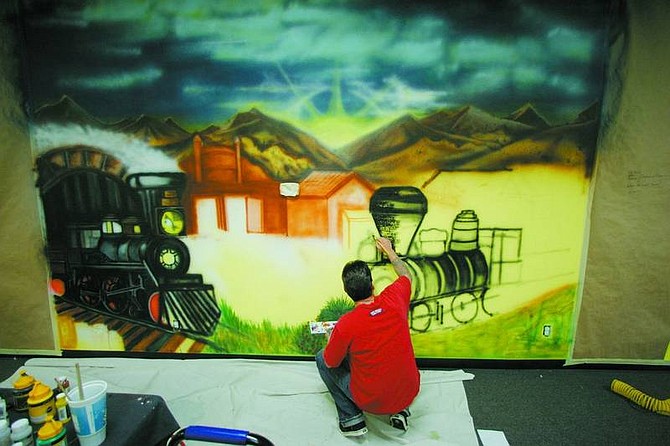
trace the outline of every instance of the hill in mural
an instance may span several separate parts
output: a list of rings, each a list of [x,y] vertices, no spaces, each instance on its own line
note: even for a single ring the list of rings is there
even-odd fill
[[[192,135],[171,118],[164,119],[145,115],[124,118],[118,121],[107,123],[95,117],[68,96],[64,95],[56,103],[46,104],[37,109],[32,118],[34,124],[78,125],[87,128],[128,134],[169,155],[175,156],[190,147]]]
[[[191,139],[191,134],[179,126],[171,117],[164,120],[146,115],[142,115],[133,120],[126,120],[118,122],[112,126],[114,130],[131,135],[150,144],[152,146],[164,146]]]
[[[502,134],[510,138],[514,138],[525,134],[537,127],[533,124],[513,119],[495,117],[491,114],[473,106],[465,106],[454,110],[443,109],[421,119],[422,124],[430,128],[456,134],[483,139],[487,139],[485,135],[494,134]]]
[[[438,141],[446,153],[451,148],[455,148],[475,140],[461,135],[449,133],[440,129],[434,129],[425,125],[420,121],[409,115],[405,115],[380,129],[359,139],[342,150],[343,157],[351,168],[360,166],[397,155],[424,141]]]
[[[586,175],[590,175],[594,159],[599,111],[599,104],[595,101],[569,124],[553,126],[528,102],[505,117],[498,117],[474,106],[465,106],[452,109],[441,109],[422,117],[405,115],[343,147],[337,155],[322,146],[316,138],[288,123],[269,116],[256,109],[238,113],[224,123],[213,123],[200,131],[189,132],[172,118],[163,119],[144,115],[107,124],[90,114],[69,97],[63,96],[58,102],[46,105],[37,110],[33,118],[35,123],[75,124],[129,134],[178,159],[191,153],[193,135],[200,135],[204,145],[233,146],[236,138],[240,138],[244,156],[254,163],[263,167],[269,175],[280,181],[298,181],[312,170],[353,170],[377,185],[406,183],[413,178],[425,178],[439,171],[468,170],[508,170],[519,164],[544,163],[583,167]]]
[[[552,127],[529,103],[505,118],[498,118],[478,108],[469,106],[453,110],[440,110],[421,119],[405,116],[362,138],[345,148],[344,156],[352,169],[376,184],[391,184],[403,178],[407,181],[438,171],[473,170],[491,171],[512,169],[516,165],[534,163],[553,164],[584,167],[586,175],[590,175],[595,151],[597,130],[597,113],[591,110],[580,113],[579,118],[570,124]]]
[[[584,166],[587,175],[590,175],[594,157],[597,133],[597,125],[594,120],[582,123],[570,124],[558,127],[549,128],[513,142],[497,150],[483,156],[474,157],[466,162],[451,166],[444,166],[441,170],[491,170],[510,169],[516,165],[533,163],[534,164],[555,164],[569,166]]]
[[[342,160],[319,143],[315,138],[287,123],[270,117],[253,107],[250,111],[239,113],[223,124],[209,127],[204,132],[198,132],[201,136],[205,145],[233,146],[235,138],[241,138],[243,152],[248,158],[264,167],[267,172],[276,179],[286,181],[299,179],[314,169],[331,170],[347,170],[347,166]]]
[[[235,138],[240,138],[244,156],[254,163],[263,167],[269,175],[279,181],[293,181],[301,179],[314,169],[329,170],[348,170],[346,164],[339,158],[320,144],[315,138],[287,123],[270,117],[255,109],[237,114],[222,124],[212,124],[202,130],[191,132],[186,130],[176,121],[170,117],[163,119],[146,115],[125,118],[111,123],[106,123],[94,117],[68,96],[63,96],[58,102],[40,107],[33,117],[33,123],[38,124],[52,123],[63,125],[73,124],[103,130],[123,133],[132,136],[177,159],[185,157],[191,153],[193,137],[197,134],[201,137],[205,146],[209,145],[233,147]]]
[[[514,121],[518,123],[525,124],[537,129],[545,129],[551,126],[549,122],[536,110],[532,104],[527,103],[510,114],[505,119]]]
[[[91,115],[87,111],[68,96],[64,95],[55,103],[51,104],[47,104],[37,109],[34,113],[32,117],[33,122],[40,124],[52,123],[62,125],[74,124],[84,126],[95,128],[104,128],[105,124]]]
[[[600,105],[599,101],[595,101],[586,108],[586,109],[579,113],[577,117],[573,123],[581,123],[598,121],[600,114]]]

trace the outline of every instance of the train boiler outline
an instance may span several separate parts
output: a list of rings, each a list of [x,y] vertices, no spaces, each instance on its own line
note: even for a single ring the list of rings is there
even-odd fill
[[[409,186],[394,186],[378,188],[370,199],[369,210],[379,234],[390,239],[399,255],[409,267],[412,278],[412,290],[409,315],[410,328],[417,332],[426,332],[433,322],[445,324],[445,307],[457,323],[464,324],[474,320],[479,309],[492,316],[485,306],[485,297],[490,288],[491,266],[481,248],[479,221],[474,210],[461,210],[452,223],[450,236],[447,243],[447,231],[433,228],[419,231],[428,209],[426,196],[417,188]],[[388,261],[378,255],[375,260],[368,262],[373,272],[383,277],[388,268]]]
[[[74,146],[50,150],[36,159],[37,181],[43,206],[47,244],[46,251],[51,273],[51,290],[56,297],[92,311],[134,323],[153,327],[170,332],[179,332],[196,336],[208,336],[213,333],[221,314],[212,285],[203,283],[202,275],[189,273],[190,257],[188,248],[180,238],[186,234],[185,211],[180,202],[187,181],[183,172],[138,173],[126,174],[125,167],[115,158],[95,148],[87,146]]]

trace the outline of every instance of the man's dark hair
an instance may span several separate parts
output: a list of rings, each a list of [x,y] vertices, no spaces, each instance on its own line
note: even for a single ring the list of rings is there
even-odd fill
[[[359,260],[355,260],[347,263],[344,267],[342,273],[342,279],[345,292],[350,296],[352,300],[357,301],[364,299],[372,295],[373,290],[372,277],[371,272],[368,266],[364,261]]]

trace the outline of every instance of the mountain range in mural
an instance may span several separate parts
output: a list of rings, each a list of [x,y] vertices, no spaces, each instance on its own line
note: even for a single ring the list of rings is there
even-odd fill
[[[441,171],[491,171],[512,169],[515,165],[540,163],[583,167],[586,176],[590,176],[593,166],[598,127],[599,105],[596,101],[567,124],[553,126],[529,103],[505,117],[497,117],[475,106],[465,106],[454,109],[442,109],[421,118],[405,115],[333,153],[314,137],[290,124],[266,115],[256,109],[236,114],[227,121],[192,132],[185,129],[172,118],[163,119],[144,115],[107,124],[91,115],[68,96],[63,96],[58,102],[40,107],[33,116],[34,123],[74,124],[132,135],[178,159],[191,151],[193,138],[197,133],[206,145],[232,146],[236,137],[242,138],[244,155],[253,162],[262,166],[279,181],[299,180],[313,170],[353,170],[376,184],[393,184],[399,174],[428,175]],[[301,171],[277,169],[277,163],[293,164],[300,159]],[[276,172],[290,172],[290,177],[283,177]]]

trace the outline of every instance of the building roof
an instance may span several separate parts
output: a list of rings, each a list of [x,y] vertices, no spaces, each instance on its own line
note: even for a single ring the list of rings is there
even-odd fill
[[[300,196],[320,196],[325,197],[329,196],[342,187],[348,182],[354,178],[358,179],[364,186],[374,190],[374,188],[354,172],[326,171],[312,171],[300,184]]]

